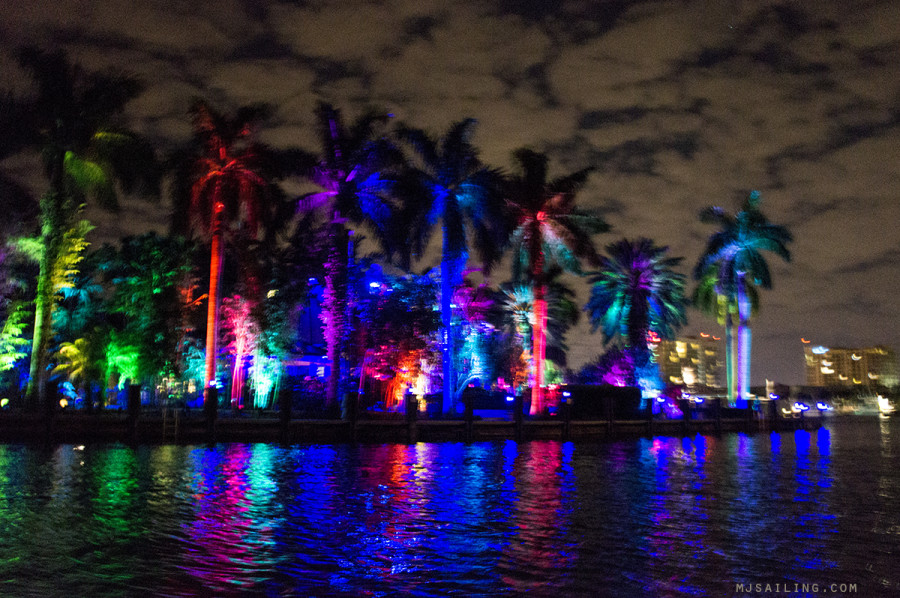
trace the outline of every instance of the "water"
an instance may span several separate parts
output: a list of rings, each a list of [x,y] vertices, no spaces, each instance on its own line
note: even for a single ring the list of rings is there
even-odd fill
[[[261,444],[135,447],[117,445],[40,447],[0,445],[0,596],[519,596],[743,596],[736,584],[788,584],[791,596],[843,595],[873,596],[900,592],[900,421],[858,418],[835,421],[820,430],[769,434],[642,439],[595,445],[558,442],[277,447]]]

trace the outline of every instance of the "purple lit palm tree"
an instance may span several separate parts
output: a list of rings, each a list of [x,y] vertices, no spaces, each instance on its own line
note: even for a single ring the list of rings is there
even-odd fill
[[[606,246],[607,255],[601,258],[600,269],[591,276],[592,292],[585,309],[589,314],[594,330],[602,327],[605,344],[617,338],[623,339],[627,352],[633,356],[635,371],[649,363],[650,352],[647,342],[648,333],[652,332],[665,339],[673,338],[678,329],[686,323],[685,276],[673,270],[683,259],[666,257],[667,247],[656,247],[650,239],[640,238],[633,241],[624,239]]]
[[[328,356],[331,366],[326,392],[326,407],[336,405],[340,380],[340,362],[343,346],[349,335],[347,314],[348,304],[348,261],[353,252],[345,221],[365,223],[370,226],[388,254],[395,252],[394,240],[398,237],[390,229],[394,212],[392,201],[393,183],[385,174],[397,160],[398,156],[390,142],[378,132],[390,117],[386,113],[370,112],[364,114],[349,128],[345,126],[340,111],[329,104],[320,103],[316,112],[322,155],[308,177],[322,189],[300,199],[300,209],[304,211],[324,207],[330,224],[328,257],[325,266],[325,291],[322,315],[324,323]]]
[[[452,304],[453,290],[460,281],[462,271],[468,259],[470,244],[479,254],[486,273],[497,260],[504,235],[502,205],[496,198],[500,179],[498,173],[481,163],[470,140],[476,121],[470,118],[454,123],[442,138],[435,140],[422,130],[400,127],[397,135],[412,148],[411,173],[405,192],[408,210],[405,220],[409,224],[413,252],[418,256],[422,255],[435,228],[440,220],[442,235],[441,266],[441,298],[443,393],[443,410],[446,414],[453,409],[455,401],[456,372],[453,350]]]
[[[738,313],[738,341],[736,355],[737,368],[735,384],[735,398],[743,402],[749,390],[751,337],[749,325],[752,309],[752,302],[748,289],[754,286],[770,289],[772,284],[770,270],[760,251],[770,251],[790,262],[790,253],[786,246],[793,239],[787,228],[770,223],[759,209],[760,195],[758,191],[752,191],[739,212],[733,216],[718,207],[709,207],[700,212],[701,222],[717,224],[721,229],[710,237],[706,249],[695,267],[694,275],[699,281],[711,266],[717,267],[717,280],[716,289],[719,294],[736,301]]]
[[[548,157],[528,149],[521,149],[513,153],[520,172],[506,181],[506,206],[515,227],[510,239],[513,250],[513,279],[521,280],[526,271],[532,286],[534,311],[532,341],[533,376],[531,414],[541,413],[543,406],[543,380],[546,349],[547,307],[546,297],[547,267],[554,264],[574,273],[581,273],[580,257],[596,263],[597,256],[592,239],[592,235],[607,231],[609,227],[597,214],[575,207],[575,196],[586,182],[590,168],[547,181]]]

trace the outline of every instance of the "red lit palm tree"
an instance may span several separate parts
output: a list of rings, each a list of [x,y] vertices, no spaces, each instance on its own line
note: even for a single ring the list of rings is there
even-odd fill
[[[265,107],[257,105],[240,108],[233,116],[221,114],[200,99],[190,109],[195,140],[199,150],[186,163],[179,175],[182,180],[178,187],[188,192],[189,208],[193,225],[204,233],[211,241],[210,279],[208,299],[204,389],[214,385],[219,324],[220,290],[226,237],[238,234],[246,241],[256,240],[261,226],[273,221],[277,206],[278,190],[273,181],[280,176],[273,152],[254,138],[255,127],[267,114]]]
[[[539,414],[543,409],[544,364],[546,351],[547,306],[546,297],[547,269],[552,263],[574,273],[581,273],[580,258],[596,263],[597,255],[591,236],[608,230],[608,226],[597,214],[575,207],[575,196],[586,182],[590,169],[585,169],[548,181],[548,158],[543,154],[527,149],[520,149],[513,154],[520,172],[506,180],[506,205],[515,227],[510,242],[514,249],[513,260],[513,278],[520,281],[526,271],[532,286],[534,311],[532,341],[533,375],[531,414]]]

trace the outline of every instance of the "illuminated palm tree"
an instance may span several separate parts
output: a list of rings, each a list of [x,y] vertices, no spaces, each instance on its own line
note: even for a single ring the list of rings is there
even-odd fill
[[[193,225],[204,233],[211,241],[210,278],[208,298],[204,389],[214,386],[220,315],[220,290],[226,238],[240,235],[242,242],[248,243],[258,238],[260,226],[275,222],[279,213],[279,191],[273,181],[281,177],[278,161],[271,149],[255,140],[255,128],[267,115],[266,106],[254,105],[240,108],[232,116],[219,113],[202,100],[196,100],[190,110],[195,139],[198,147],[197,153],[184,163],[183,169],[176,174],[178,190],[188,193],[188,202],[181,201],[180,206],[188,203]],[[207,395],[207,408],[214,408]]]
[[[541,413],[543,409],[544,363],[546,351],[547,305],[546,299],[547,267],[555,264],[568,271],[581,274],[580,257],[596,263],[597,256],[591,236],[608,230],[608,226],[598,214],[575,207],[575,195],[585,185],[590,168],[547,181],[548,157],[528,149],[520,149],[513,154],[520,172],[506,180],[506,208],[515,227],[509,240],[513,250],[513,278],[520,281],[526,272],[532,285],[534,312],[532,342],[533,376],[531,414]]]
[[[736,355],[737,369],[735,379],[735,397],[743,402],[749,390],[751,337],[749,324],[753,306],[748,291],[752,286],[771,288],[772,283],[769,268],[760,251],[770,251],[790,262],[790,253],[786,246],[793,239],[786,227],[770,223],[759,209],[760,195],[758,191],[752,191],[740,211],[732,216],[719,207],[709,207],[700,212],[701,222],[717,224],[721,229],[709,238],[706,248],[695,267],[694,276],[700,281],[711,265],[717,268],[717,293],[736,300],[738,313],[738,339]]]
[[[650,239],[640,238],[633,241],[624,239],[606,246],[607,255],[601,258],[600,269],[591,276],[592,292],[585,309],[589,314],[593,329],[602,328],[605,343],[620,338],[633,358],[636,371],[649,362],[648,333],[654,333],[664,339],[673,339],[678,329],[686,323],[685,276],[673,270],[683,259],[665,256],[668,248],[655,246]]]
[[[409,210],[403,221],[408,222],[413,252],[418,256],[422,255],[439,221],[442,233],[441,266],[441,297],[443,396],[443,411],[448,414],[454,407],[457,378],[453,352],[455,334],[452,325],[452,297],[468,258],[470,245],[477,251],[487,274],[498,258],[504,235],[502,205],[496,198],[500,179],[498,173],[481,163],[470,140],[476,120],[466,119],[452,125],[443,137],[437,140],[421,130],[401,126],[397,135],[412,148],[410,179],[406,196]]]
[[[47,356],[56,291],[51,281],[53,267],[63,246],[65,233],[78,226],[76,221],[86,199],[91,196],[104,208],[118,208],[117,182],[124,191],[155,190],[158,180],[153,153],[149,145],[132,133],[112,126],[113,119],[121,113],[128,102],[139,94],[141,86],[137,80],[126,75],[89,73],[71,63],[64,52],[46,52],[28,47],[18,53],[19,63],[31,74],[37,88],[37,94],[28,101],[20,102],[16,125],[18,146],[41,149],[49,189],[40,201],[41,238],[43,249],[40,261],[35,304],[35,324],[29,382],[26,395],[30,405],[48,401],[44,386]]]
[[[309,178],[322,189],[305,196],[300,201],[301,210],[325,207],[330,225],[328,255],[325,265],[325,289],[322,316],[324,323],[328,357],[331,367],[326,392],[326,406],[330,407],[336,403],[340,381],[340,362],[344,344],[349,335],[348,308],[348,264],[353,252],[351,231],[346,230],[345,221],[369,224],[388,254],[394,252],[396,235],[390,232],[391,218],[394,212],[391,196],[394,182],[384,173],[399,159],[392,145],[378,130],[390,119],[387,114],[370,111],[358,118],[350,128],[346,127],[340,111],[326,103],[320,103],[316,111],[318,130],[322,151],[321,160],[312,168]]]
[[[725,337],[726,380],[728,397],[733,400],[735,398],[734,389],[735,358],[733,324],[738,311],[736,298],[717,293],[718,283],[718,270],[715,265],[710,265],[700,279],[694,291],[691,302],[701,312],[715,317],[718,323],[725,328]],[[759,297],[756,287],[748,284],[747,293],[751,303],[751,312],[754,316],[758,313]]]

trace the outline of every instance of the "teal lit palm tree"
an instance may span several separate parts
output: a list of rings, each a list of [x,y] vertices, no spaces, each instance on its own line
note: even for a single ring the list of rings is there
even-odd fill
[[[468,259],[470,246],[477,250],[486,274],[498,259],[505,234],[502,205],[498,198],[500,175],[483,164],[470,140],[476,123],[474,119],[465,119],[452,125],[442,138],[435,140],[422,130],[402,127],[398,131],[398,135],[413,151],[410,161],[410,175],[404,188],[407,209],[401,221],[407,222],[413,254],[422,255],[439,221],[442,233],[441,266],[441,298],[443,393],[443,412],[448,413],[454,408],[456,377],[453,349],[455,334],[452,325],[452,300],[454,287],[461,282],[461,274]]]
[[[537,414],[543,411],[544,363],[546,352],[547,306],[547,267],[554,264],[577,274],[581,273],[580,258],[596,263],[598,257],[591,236],[608,230],[608,226],[598,214],[575,207],[575,196],[584,185],[591,169],[585,169],[548,181],[548,158],[544,155],[528,149],[520,149],[513,154],[520,172],[506,180],[506,208],[514,227],[510,240],[513,251],[513,278],[518,281],[527,276],[532,286],[534,312],[532,342],[533,375],[531,413]]]
[[[734,399],[734,384],[735,362],[734,339],[733,329],[738,310],[736,298],[717,293],[718,283],[718,268],[714,265],[710,265],[698,282],[693,294],[691,303],[702,313],[715,317],[717,321],[725,330],[724,340],[725,344],[726,376],[728,398]],[[755,286],[748,284],[747,293],[751,303],[751,312],[753,316],[757,315],[759,304],[759,295]]]
[[[758,191],[752,191],[740,211],[732,216],[719,207],[708,207],[700,212],[701,222],[717,224],[720,230],[712,235],[695,268],[694,279],[701,280],[711,266],[716,268],[716,292],[736,302],[738,315],[738,338],[736,355],[735,398],[742,402],[749,391],[751,337],[749,322],[752,312],[752,302],[749,290],[753,287],[771,288],[772,283],[770,270],[760,251],[770,251],[787,261],[791,260],[787,244],[793,240],[788,228],[770,223],[759,209],[760,195]]]
[[[392,254],[398,246],[393,244],[398,237],[391,229],[395,208],[392,197],[394,183],[388,172],[400,159],[392,143],[379,133],[389,119],[389,115],[374,111],[365,112],[349,127],[345,126],[341,112],[330,104],[320,103],[316,111],[317,123],[322,155],[310,171],[309,179],[322,189],[306,195],[299,200],[302,212],[323,207],[329,223],[328,254],[325,264],[325,289],[322,316],[324,323],[328,358],[331,366],[326,391],[326,408],[336,404],[341,377],[340,362],[346,340],[350,337],[348,311],[348,265],[353,252],[352,233],[344,226],[347,221],[368,224],[387,253]]]
[[[41,240],[43,249],[40,260],[35,307],[35,321],[29,379],[26,395],[30,406],[49,401],[44,385],[56,290],[51,280],[54,267],[64,246],[64,235],[79,226],[77,220],[86,199],[91,198],[107,209],[118,209],[118,191],[157,191],[159,171],[150,145],[131,132],[114,126],[113,121],[121,114],[127,103],[140,93],[141,85],[134,77],[112,73],[90,73],[71,63],[65,53],[25,48],[18,53],[19,64],[31,74],[37,88],[35,96],[19,103],[17,144],[22,148],[38,148],[41,152],[49,188],[40,201]]]
[[[686,322],[685,276],[675,271],[683,258],[666,257],[668,247],[657,247],[650,239],[640,238],[635,240],[623,239],[607,246],[607,254],[601,258],[600,269],[591,276],[592,292],[585,309],[589,314],[593,330],[602,329],[605,344],[617,339],[624,342],[627,351],[632,355],[636,371],[649,362],[648,333],[656,333],[660,338],[671,339]]]

